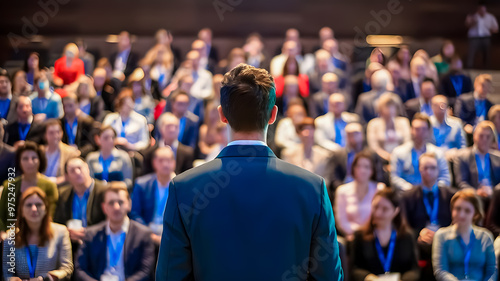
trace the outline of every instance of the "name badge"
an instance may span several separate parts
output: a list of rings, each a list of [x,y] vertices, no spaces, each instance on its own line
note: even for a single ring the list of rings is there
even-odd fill
[[[436,232],[438,229],[439,231],[440,225],[431,223],[427,225],[426,228],[434,232]]]
[[[379,275],[377,280],[380,281],[400,281],[400,273],[388,273],[380,275]]]
[[[117,275],[109,274],[111,273],[106,273],[102,275],[101,274],[100,281],[119,281],[119,277]]]
[[[83,228],[83,224],[82,220],[74,219],[72,219],[67,221],[67,228],[70,229],[79,229]]]

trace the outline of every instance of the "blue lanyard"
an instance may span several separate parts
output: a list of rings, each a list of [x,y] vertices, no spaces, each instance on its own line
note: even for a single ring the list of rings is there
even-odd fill
[[[0,100],[0,118],[4,118],[4,120],[7,116],[7,112],[8,113],[11,101],[10,99],[6,99],[4,100]]]
[[[470,236],[470,240],[468,245],[466,245],[461,236],[457,234],[459,241],[460,244],[463,250],[465,255],[464,258],[464,269],[465,279],[468,279],[469,272],[470,260],[472,252],[473,245],[475,241],[475,237],[474,232],[472,229]]]
[[[426,192],[424,192],[423,200],[426,211],[430,219],[431,224],[439,225],[438,220],[439,199],[439,190],[437,186],[435,185],[432,190],[431,192],[432,192],[434,197],[433,206],[431,207],[430,203],[426,195]]]
[[[452,83],[456,93],[457,98],[462,92],[463,84],[463,80],[462,76],[458,75],[453,75],[449,77]]]
[[[485,179],[488,179],[486,180],[490,181],[490,170],[489,172],[490,164],[490,160],[489,153],[487,153],[484,158],[484,166],[483,166],[479,156],[478,154],[475,154],[475,158],[478,172],[478,181],[480,182]]]
[[[387,256],[385,256],[381,245],[375,232],[375,244],[378,256],[381,263],[384,269],[385,274],[386,273],[390,272],[390,269],[394,253],[394,250],[396,242],[396,230],[393,230],[391,235]]]
[[[414,171],[414,174],[419,175],[420,175],[419,170],[419,158],[417,152],[415,148],[413,148],[411,152],[412,159],[412,163]]]
[[[59,149],[56,153],[58,156],[53,159],[53,161],[47,161],[47,167],[45,173],[45,175],[50,176],[55,175],[53,176],[57,176],[57,173],[58,163],[57,159],[60,159],[60,153]]]
[[[38,103],[40,107],[41,112],[45,113],[48,104],[48,99],[44,98],[39,98],[38,101]]]
[[[122,128],[120,133],[120,137],[126,138],[125,129],[128,124],[130,120],[130,118],[125,121],[122,120]]]
[[[123,232],[118,239],[116,245],[116,247],[113,246],[113,244],[111,240],[111,235],[108,235],[107,240],[107,245],[109,256],[109,265],[112,269],[118,265],[118,260],[119,262],[122,253],[126,234],[127,233]]]
[[[75,144],[75,140],[76,134],[75,130],[77,127],[77,119],[76,117],[71,125],[70,125],[68,121],[66,119],[65,128],[66,126],[66,131],[68,138],[68,143],[71,144]]]
[[[168,186],[166,189],[163,193],[163,196],[161,196],[160,189],[158,182],[158,180],[155,180],[154,185],[155,185],[156,193],[157,198],[155,204],[156,202],[156,217],[161,218],[163,217],[163,213],[165,208],[168,196]]]
[[[338,119],[334,121],[335,137],[335,143],[339,144],[341,147],[345,147],[345,138],[343,134],[345,134],[345,127],[346,123],[342,120],[340,119]]]
[[[440,147],[445,144],[445,141],[451,130],[451,127],[447,125],[444,125],[444,132],[442,129],[443,125],[440,125],[440,127],[434,127],[433,129],[434,135],[436,142],[436,146]]]
[[[35,278],[35,273],[37,261],[38,254],[33,254],[33,257],[29,247],[29,245],[28,244],[25,248],[27,260],[27,262],[29,270],[30,278]]]
[[[99,162],[102,167],[103,171],[102,172],[102,180],[104,180],[108,181],[109,169],[109,167],[114,158],[113,157],[111,154],[107,159],[103,160],[102,153],[99,157]]]
[[[20,124],[18,125],[19,133],[20,140],[26,140],[26,138],[30,129],[31,125],[31,124],[27,123],[29,124]]]
[[[485,115],[486,111],[486,107],[485,100],[475,100],[476,117],[483,117]]]
[[[180,117],[179,128],[179,132],[178,139],[182,144],[182,139],[184,134],[186,122],[186,117],[182,117],[181,119]]]
[[[82,220],[82,226],[85,227],[87,226],[87,216],[86,214],[87,210],[87,206],[89,195],[89,189],[87,189],[81,199],[77,194],[74,194],[74,199],[72,208],[73,218],[74,219],[78,219]]]

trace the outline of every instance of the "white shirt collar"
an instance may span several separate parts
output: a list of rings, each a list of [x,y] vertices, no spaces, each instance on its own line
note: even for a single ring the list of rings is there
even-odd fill
[[[109,235],[117,235],[123,233],[121,232],[128,233],[130,223],[130,219],[126,216],[122,225],[121,230],[121,231],[117,233],[113,233],[110,228],[109,224],[109,220],[107,220],[106,227],[106,234]]]
[[[264,142],[259,140],[234,140],[236,141],[231,141],[231,142],[227,144],[227,146],[236,145],[257,145],[266,146],[268,145]]]

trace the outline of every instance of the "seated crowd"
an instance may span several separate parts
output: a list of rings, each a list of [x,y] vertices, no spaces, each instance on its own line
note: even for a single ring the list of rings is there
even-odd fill
[[[259,34],[251,34],[242,47],[232,49],[226,58],[220,59],[209,28],[201,29],[184,58],[174,46],[172,33],[163,29],[156,32],[156,45],[144,54],[135,53],[129,32],[119,33],[117,48],[111,57],[94,60],[83,42],[69,43],[51,69],[40,66],[41,56],[34,51],[26,57],[25,67],[11,75],[0,69],[0,184],[0,240],[2,244],[2,279],[13,281],[38,279],[49,280],[153,280],[163,226],[163,212],[167,203],[170,180],[178,174],[215,158],[227,144],[229,128],[219,120],[220,89],[224,83],[224,73],[241,63],[267,69],[275,79],[278,119],[268,130],[267,143],[279,158],[324,177],[334,213],[346,280],[497,280],[497,263],[500,253],[500,203],[500,106],[492,103],[492,75],[481,74],[471,81],[451,41],[445,41],[440,55],[432,57],[422,48],[411,55],[410,46],[403,45],[390,55],[375,47],[367,59],[364,75],[356,80],[350,59],[341,53],[332,29],[324,26],[320,31],[319,45],[311,52],[302,48],[299,30],[288,29],[282,47],[275,55],[266,49]]]

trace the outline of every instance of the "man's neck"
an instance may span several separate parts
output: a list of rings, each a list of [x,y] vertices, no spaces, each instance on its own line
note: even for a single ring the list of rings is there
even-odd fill
[[[476,147],[475,145],[476,151],[479,155],[484,157],[489,151],[488,150],[484,150],[480,149],[477,145]]]
[[[171,175],[169,174],[162,174],[158,173],[157,175],[157,179],[161,186],[165,186],[169,183],[171,179]]]
[[[415,150],[420,151],[425,149],[425,145],[426,143],[424,142],[418,143],[414,141],[414,146]]]
[[[117,221],[113,221],[109,220],[109,225],[110,229],[113,233],[117,233],[117,232],[121,231],[123,224],[125,220],[125,218],[121,219],[123,220]]]
[[[8,91],[7,91],[3,93],[0,93],[0,99],[6,99],[10,96],[10,92]]]
[[[229,142],[239,140],[253,140],[266,142],[266,138],[263,136],[267,135],[267,130],[266,128],[265,132],[237,132],[231,131],[230,135],[230,139]]]
[[[91,185],[92,183],[92,178],[89,178],[85,183],[77,185],[74,185],[74,189],[76,194],[80,197],[84,195],[84,194]]]
[[[434,114],[435,117],[439,124],[443,124],[445,120],[445,116],[446,116],[445,114],[441,115]]]
[[[53,153],[59,149],[59,144],[60,142],[56,143],[50,143],[47,147],[47,152],[52,153]]]
[[[311,158],[312,154],[313,142],[308,141],[304,141],[303,143],[304,153],[306,158]]]
[[[423,179],[422,184],[422,188],[425,190],[432,191],[432,189],[436,182],[435,180],[433,181],[425,182]]]
[[[362,144],[358,144],[354,146],[349,146],[349,148],[352,152],[357,153],[363,150],[363,144],[361,143]]]
[[[46,96],[46,91],[42,90],[37,91],[38,93],[38,98],[45,98]]]
[[[179,119],[180,119],[185,116],[185,113],[177,112],[173,114],[178,118]]]
[[[109,157],[112,153],[112,148],[111,150],[107,151],[109,150],[101,150],[101,154],[104,160],[105,159],[109,158]]]

